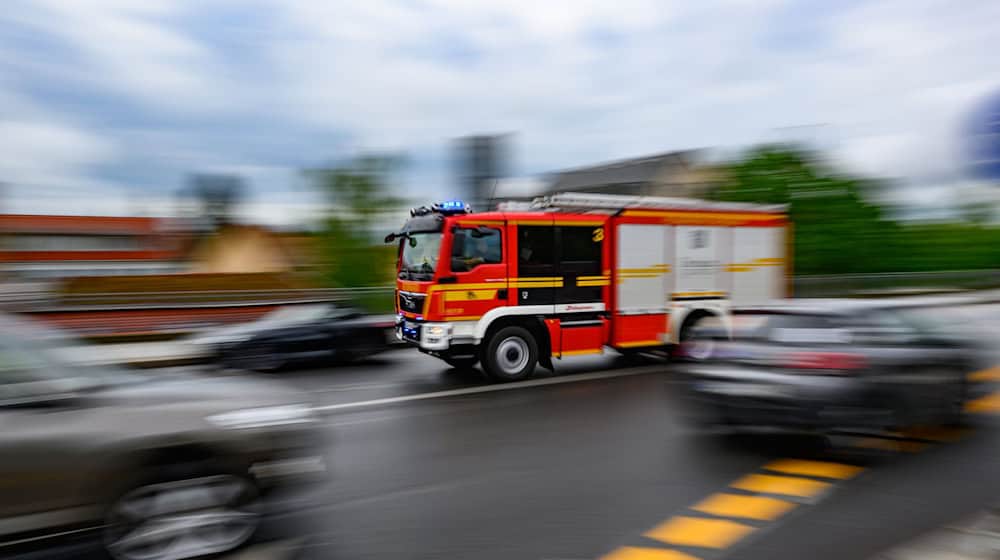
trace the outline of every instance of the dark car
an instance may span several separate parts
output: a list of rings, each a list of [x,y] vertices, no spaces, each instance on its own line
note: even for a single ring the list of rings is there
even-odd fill
[[[5,318],[0,321],[0,529],[0,557],[42,548],[66,546],[70,537],[78,547],[81,538],[88,550],[102,549],[116,559],[151,560],[197,557],[230,551],[250,541],[267,520],[306,504],[302,499],[325,477],[325,452],[319,424],[305,395],[277,384],[240,378],[200,378],[175,374],[141,374],[106,367],[92,368],[69,364],[56,357],[57,349],[29,326]]]
[[[349,361],[373,355],[387,349],[394,324],[393,318],[382,320],[367,315],[355,309],[328,304],[299,304],[282,307],[253,322],[207,331],[191,339],[192,343],[200,347],[224,366],[261,371],[276,371],[292,364],[314,363],[336,361]]]
[[[694,337],[701,353],[711,346],[711,358],[686,367],[688,386],[700,419],[716,426],[740,427],[757,426],[818,430],[845,428],[897,428],[916,425],[960,423],[967,394],[966,375],[974,369],[980,352],[975,343],[941,320],[947,310],[886,301],[796,300],[735,312],[729,325],[722,321],[705,323]]]

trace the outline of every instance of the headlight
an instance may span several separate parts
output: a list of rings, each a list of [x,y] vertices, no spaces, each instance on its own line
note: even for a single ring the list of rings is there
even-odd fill
[[[448,329],[444,326],[436,325],[434,326],[430,326],[426,328],[426,332],[428,336],[440,337],[446,334]]]
[[[316,418],[311,407],[299,404],[244,409],[210,416],[206,420],[220,427],[228,429],[245,429],[300,424],[314,422]]]

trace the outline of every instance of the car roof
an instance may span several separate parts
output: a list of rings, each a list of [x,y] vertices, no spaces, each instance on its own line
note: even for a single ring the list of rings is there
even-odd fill
[[[740,313],[826,315],[848,315],[881,310],[911,308],[925,308],[966,303],[965,298],[957,297],[909,297],[905,298],[880,298],[876,299],[848,298],[809,298],[776,300],[756,305],[735,307],[734,312]]]

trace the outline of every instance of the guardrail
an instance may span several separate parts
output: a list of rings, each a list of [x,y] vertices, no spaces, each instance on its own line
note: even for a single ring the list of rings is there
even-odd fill
[[[391,302],[394,285],[349,288],[175,291],[129,293],[90,293],[60,294],[52,291],[38,290],[30,292],[0,291],[0,304],[14,311],[69,311],[133,309],[237,307],[260,305],[277,305],[316,302],[344,302],[384,295]],[[972,270],[962,271],[795,276],[793,280],[795,297],[822,297],[856,295],[895,290],[945,291],[951,289],[980,289],[1000,287],[1000,270]]]

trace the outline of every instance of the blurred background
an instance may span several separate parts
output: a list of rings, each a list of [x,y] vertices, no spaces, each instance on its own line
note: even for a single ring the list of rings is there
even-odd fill
[[[812,295],[916,286],[951,287],[994,283],[1000,263],[997,223],[999,85],[992,71],[997,7],[988,2],[955,7],[947,2],[866,2],[833,7],[798,2],[677,4],[637,1],[623,5],[565,2],[518,6],[503,2],[372,2],[359,6],[315,2],[39,1],[11,3],[0,21],[0,229],[3,233],[4,297],[29,312],[36,306],[112,305],[122,298],[172,298],[247,299],[236,291],[271,291],[282,302],[323,288],[370,288],[350,295],[372,311],[389,312],[391,299],[373,289],[391,284],[391,250],[373,244],[401,221],[408,206],[457,197],[482,210],[501,199],[521,199],[556,191],[635,193],[791,204],[797,294]],[[50,313],[52,321],[100,335],[183,330],[191,324],[235,319],[221,310],[217,317],[172,317],[162,325],[134,316],[135,327]]]

